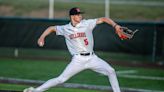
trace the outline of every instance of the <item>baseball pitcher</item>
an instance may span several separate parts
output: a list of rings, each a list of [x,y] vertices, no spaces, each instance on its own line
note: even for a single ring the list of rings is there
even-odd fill
[[[44,46],[46,36],[53,32],[56,32],[56,35],[61,35],[65,37],[66,44],[69,51],[72,56],[72,60],[71,61],[67,66],[63,72],[57,77],[49,80],[40,86],[36,88],[31,87],[24,90],[24,92],[42,92],[48,90],[48,89],[57,85],[63,83],[69,79],[76,74],[86,69],[90,69],[94,71],[105,75],[109,78],[109,83],[110,81],[113,91],[114,92],[120,92],[120,89],[118,81],[116,75],[115,70],[107,63],[103,60],[96,56],[93,50],[94,43],[93,36],[92,32],[95,26],[104,22],[114,27],[115,30],[118,35],[121,39],[127,39],[131,38],[131,36],[124,34],[124,27],[122,27],[114,22],[113,20],[109,18],[105,18],[89,19],[87,20],[83,19],[82,14],[85,12],[80,12],[82,11],[78,8],[77,7],[70,9],[69,13],[70,17],[70,23],[65,25],[57,25],[48,27],[43,33],[38,40],[38,45],[42,47],[43,46]],[[132,31],[131,34],[133,34]]]

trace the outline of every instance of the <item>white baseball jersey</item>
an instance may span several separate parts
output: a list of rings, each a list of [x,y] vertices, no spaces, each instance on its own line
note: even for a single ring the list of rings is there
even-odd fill
[[[78,24],[74,27],[71,23],[65,25],[59,26],[55,26],[57,36],[58,35],[63,35],[65,37],[66,43],[68,49],[72,56],[73,55],[81,53],[84,53],[93,52],[93,46],[94,44],[92,31],[96,25],[96,23],[97,19],[90,19],[88,20],[83,20]]]

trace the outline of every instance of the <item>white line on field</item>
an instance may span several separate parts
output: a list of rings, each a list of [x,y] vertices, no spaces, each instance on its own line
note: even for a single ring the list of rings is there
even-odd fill
[[[124,70],[122,71],[116,71],[117,74],[128,74],[137,73],[137,71],[135,70]]]
[[[149,76],[135,75],[121,74],[117,76],[128,78],[132,78],[141,79],[154,80],[162,80],[163,82],[164,78],[164,77],[159,77]]]
[[[70,83],[63,83],[65,84],[58,85],[58,87],[71,88],[81,88],[85,89],[100,90],[104,90],[102,91],[108,90],[112,90],[112,88],[108,86],[93,85],[84,84]],[[0,83],[4,83],[8,82],[6,83],[17,84],[37,84],[39,85],[44,83],[45,81],[38,80],[34,80],[22,79],[12,78],[0,77]],[[153,90],[143,89],[129,88],[121,87],[121,89],[123,92],[127,91],[126,92],[128,91],[129,92],[164,92],[164,91],[157,90]]]
[[[138,72],[135,70],[125,70],[123,71],[119,71],[115,72],[117,73],[119,77],[130,78],[142,79],[153,80],[162,80],[163,82],[164,78],[164,77],[158,77],[150,76],[136,75],[130,75],[128,74],[133,74]]]

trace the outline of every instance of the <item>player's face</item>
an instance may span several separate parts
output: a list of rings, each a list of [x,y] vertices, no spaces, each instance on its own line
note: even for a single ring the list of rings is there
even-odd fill
[[[73,15],[73,20],[78,23],[82,20],[82,15],[80,14],[76,14],[78,15]]]

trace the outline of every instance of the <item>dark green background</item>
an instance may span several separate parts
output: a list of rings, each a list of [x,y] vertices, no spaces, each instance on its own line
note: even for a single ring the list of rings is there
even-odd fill
[[[131,30],[139,29],[139,32],[137,32],[134,38],[130,40],[120,40],[116,34],[115,34],[114,30],[111,26],[104,23],[96,26],[93,32],[94,33],[95,43],[94,49],[104,51],[117,52],[130,53],[137,54],[150,55],[152,54],[153,46],[154,32],[156,31],[157,32],[156,53],[158,55],[164,55],[164,30],[164,23],[158,22],[143,22],[117,21],[120,25],[129,27]],[[37,44],[37,40],[42,33],[48,26],[65,24],[69,22],[69,20],[61,20],[53,19],[55,20],[43,19],[19,18],[1,17],[0,20],[0,47],[7,47],[28,48],[39,48]],[[51,33],[46,39],[46,43],[44,48],[53,49],[67,49],[65,44],[64,37],[60,36],[56,36],[55,33]]]

